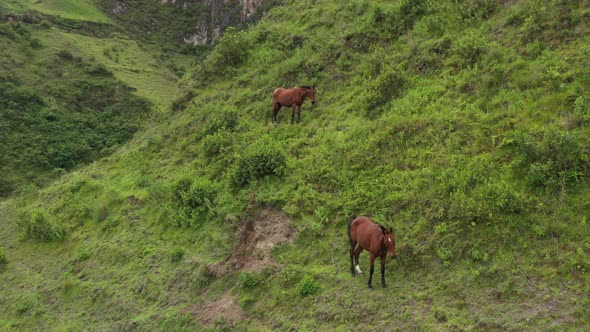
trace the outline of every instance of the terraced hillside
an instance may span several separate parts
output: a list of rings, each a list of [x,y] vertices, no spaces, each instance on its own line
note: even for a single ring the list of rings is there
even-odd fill
[[[131,141],[96,162],[68,173],[44,188],[25,187],[0,206],[0,268],[0,327],[7,329],[176,330],[584,330],[588,328],[590,248],[588,224],[590,201],[589,117],[590,5],[583,1],[372,1],[281,1],[260,20],[245,30],[228,29],[213,51],[184,76],[172,108],[149,117]],[[398,259],[386,263],[387,289],[367,290],[366,277],[351,277],[346,229],[350,219],[365,214],[395,230]],[[301,123],[289,124],[290,110],[281,110],[278,124],[270,123],[270,95],[277,86],[316,85],[317,105],[304,104]],[[360,267],[368,271],[368,254],[363,253]]]

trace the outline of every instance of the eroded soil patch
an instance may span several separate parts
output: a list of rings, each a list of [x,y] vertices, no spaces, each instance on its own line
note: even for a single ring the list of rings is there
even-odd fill
[[[253,217],[241,223],[236,226],[236,235],[238,239],[238,245],[228,259],[230,265],[231,271],[259,271],[269,266],[278,264],[271,259],[271,251],[273,247],[286,243],[291,243],[297,233],[294,227],[291,226],[292,219],[279,210],[268,209],[260,212]]]
[[[235,232],[239,243],[225,262],[207,266],[208,271],[211,275],[220,276],[228,272],[228,268],[231,272],[246,271],[260,271],[268,266],[281,266],[272,260],[271,255],[272,248],[278,245],[292,242],[297,233],[296,229],[291,225],[292,219],[279,210],[267,209],[260,212],[235,226]],[[229,322],[234,323],[244,318],[244,314],[236,300],[227,291],[222,297],[213,301],[205,301],[187,308],[202,324],[207,325],[211,324],[222,317]]]
[[[188,308],[187,311],[192,313],[201,324],[208,325],[213,323],[222,317],[229,322],[234,323],[244,318],[244,314],[237,301],[233,299],[229,291],[216,300],[198,303]]]

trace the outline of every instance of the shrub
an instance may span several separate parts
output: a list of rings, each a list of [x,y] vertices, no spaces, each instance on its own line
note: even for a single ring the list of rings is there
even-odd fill
[[[314,277],[310,275],[307,275],[299,282],[297,287],[300,295],[305,297],[306,296],[315,294],[319,289],[319,286]]]
[[[241,285],[245,288],[253,288],[260,284],[260,279],[255,273],[251,272],[244,272],[240,274],[239,278]]]
[[[441,247],[436,250],[437,257],[438,256],[442,261],[444,266],[448,267],[449,265],[450,267],[450,260],[451,260],[453,256],[453,252],[451,250],[444,247]]]
[[[284,152],[277,142],[268,139],[264,139],[250,147],[243,155],[239,156],[230,174],[231,181],[233,185],[238,187],[243,186],[255,179],[259,179],[268,176],[275,175],[280,176],[284,174],[286,169],[287,158]]]
[[[211,110],[216,112],[215,116],[208,122],[206,133],[211,134],[224,129],[230,131],[236,129],[239,123],[239,119],[238,110],[235,106],[231,106],[216,110]]]
[[[78,253],[78,259],[80,262],[88,260],[90,257],[90,252],[85,248],[81,248]]]
[[[38,49],[42,47],[43,45],[40,40],[41,39],[36,38],[32,38],[30,41],[30,44],[33,49]]]
[[[231,149],[233,144],[233,139],[232,135],[229,131],[225,130],[221,130],[216,132],[205,137],[202,142],[204,151],[207,157],[212,157],[221,154]]]
[[[213,205],[216,195],[216,188],[212,182],[205,178],[198,178],[194,181],[189,178],[184,178],[177,182],[173,189],[173,199],[179,219],[174,222],[177,226],[195,226],[199,224],[198,219],[205,218],[213,213]]]
[[[31,239],[43,241],[64,240],[66,232],[64,226],[53,221],[51,215],[43,210],[39,209],[36,209],[30,212],[24,212],[17,219],[17,224],[21,229],[25,239]]]
[[[73,54],[70,51],[66,50],[60,50],[57,54],[58,57],[64,60],[68,61],[72,61],[74,58]]]
[[[176,263],[176,262],[180,262],[184,256],[185,253],[183,249],[177,248],[171,254],[171,262]]]
[[[204,62],[202,70],[204,73],[219,74],[229,71],[241,64],[247,59],[250,42],[247,40],[244,32],[238,31],[232,27],[227,28],[214,51],[210,55]]]
[[[385,66],[380,69],[379,74],[373,78],[366,78],[362,84],[366,88],[357,96],[357,105],[365,110],[364,115],[370,118],[373,118],[381,114],[383,110],[383,106],[401,95],[405,89],[407,84],[407,79],[406,74],[403,70],[389,66]]]
[[[482,34],[476,31],[468,31],[463,37],[456,41],[455,45],[455,50],[460,59],[460,63],[467,66],[472,66],[479,62],[483,55],[488,51],[489,47],[489,43]]]

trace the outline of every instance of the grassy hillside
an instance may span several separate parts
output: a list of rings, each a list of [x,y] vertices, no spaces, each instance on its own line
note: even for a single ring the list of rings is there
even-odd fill
[[[42,1],[32,0],[6,0],[0,7],[12,13],[22,13],[31,10],[44,14],[52,16],[56,16],[67,19],[81,21],[100,23],[110,23],[111,21],[104,13],[97,9],[97,8],[92,1],[84,0],[46,0]]]
[[[588,222],[590,166],[589,28],[590,8],[585,2],[573,1],[356,1],[338,2],[319,0],[310,3],[287,0],[246,31],[226,33],[215,50],[182,81],[182,94],[172,111],[154,116],[134,139],[111,155],[69,174],[43,189],[24,188],[19,197],[1,204],[0,243],[5,260],[0,259],[0,327],[7,329],[208,330],[417,330],[583,330],[588,328],[590,249]],[[387,289],[367,290],[365,277],[350,277],[346,228],[352,217],[363,214],[395,229],[399,259],[386,264]],[[301,124],[288,125],[289,110],[281,110],[279,124],[270,124],[270,94],[276,86],[317,84],[318,106],[304,105]],[[363,253],[361,267],[368,272],[367,253]]]
[[[141,120],[150,112],[151,106],[147,100],[135,96],[129,87],[115,78],[110,70],[101,63],[87,57],[83,57],[66,45],[54,42],[61,33],[50,30],[33,30],[21,23],[0,23],[0,40],[4,46],[1,52],[0,73],[0,124],[2,128],[0,148],[2,180],[0,186],[0,195],[4,196],[26,183],[32,182],[38,184],[45,183],[47,179],[54,178],[82,163],[87,163],[110,154],[115,146],[130,139],[139,126]]]
[[[74,7],[65,2],[32,2],[20,1],[9,4],[0,17],[7,22],[0,22],[0,39],[3,45],[0,78],[2,142],[0,146],[2,159],[0,187],[0,196],[6,196],[25,183],[43,184],[80,164],[87,163],[110,154],[117,145],[130,139],[154,105],[160,109],[168,107],[176,92],[177,77],[152,57],[141,50],[136,42],[114,32],[112,38],[97,38],[63,30],[61,22],[32,10],[38,10],[47,15],[63,16],[73,23],[83,19],[89,31],[94,22],[103,22],[91,29],[105,29],[106,17],[88,3],[78,1]],[[36,6],[52,7],[55,13],[41,10]],[[20,16],[26,9],[28,14]]]

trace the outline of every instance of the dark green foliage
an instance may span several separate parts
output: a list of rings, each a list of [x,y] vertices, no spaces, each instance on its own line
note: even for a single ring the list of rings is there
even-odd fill
[[[180,180],[175,184],[173,189],[172,198],[179,219],[170,221],[177,226],[197,226],[212,215],[217,191],[213,183],[205,178],[189,179],[191,178],[185,178]]]
[[[181,261],[185,254],[184,250],[180,248],[176,248],[171,254],[171,262],[176,263]]]
[[[62,59],[67,61],[71,61],[74,60],[74,56],[73,55],[70,51],[66,50],[60,50],[57,54],[58,57]]]
[[[365,116],[370,118],[374,118],[380,115],[384,108],[388,103],[401,95],[408,84],[405,72],[398,67],[384,65],[380,69],[379,73],[374,77],[367,78],[360,84],[363,88],[362,92],[357,96],[356,105],[362,109]]]
[[[90,257],[90,253],[88,249],[84,248],[83,248],[78,251],[78,260],[82,262],[88,260]]]
[[[279,143],[271,139],[266,138],[260,140],[251,146],[242,154],[238,157],[230,174],[232,184],[238,187],[246,185],[253,180],[272,175],[281,176],[285,174],[287,163],[287,158]]]
[[[319,286],[317,282],[314,277],[310,275],[305,275],[298,284],[297,287],[299,294],[304,297],[307,296],[315,294],[319,290]]]
[[[25,180],[41,180],[46,176],[42,172],[57,169],[69,170],[82,163],[87,163],[109,153],[113,147],[129,139],[138,128],[141,120],[150,110],[151,105],[141,98],[134,96],[128,88],[117,81],[105,67],[100,65],[88,65],[88,73],[96,78],[86,78],[47,82],[38,86],[26,87],[13,82],[0,82],[0,155],[2,172],[7,175],[0,188],[3,195],[11,192],[17,184]],[[72,66],[71,70],[75,72],[86,63],[74,63],[63,66]],[[71,60],[71,53],[64,51],[59,53],[61,58]],[[44,100],[51,100],[50,104]]]

